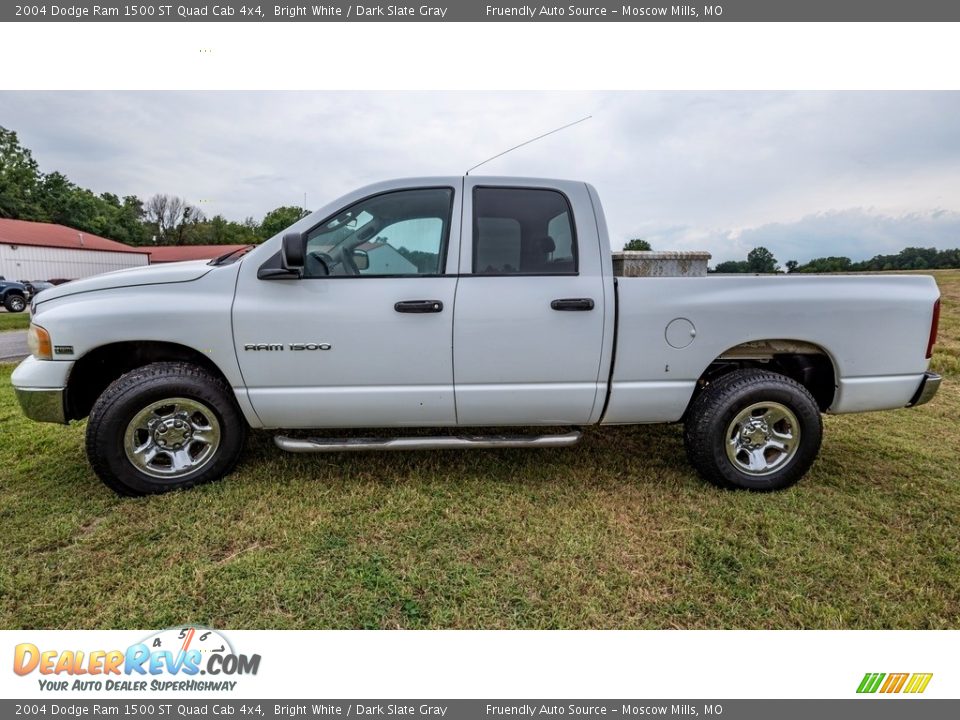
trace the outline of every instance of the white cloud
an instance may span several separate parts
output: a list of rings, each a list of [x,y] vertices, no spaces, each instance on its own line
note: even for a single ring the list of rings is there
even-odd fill
[[[281,204],[301,204],[305,192],[313,208],[358,185],[398,176],[454,174],[512,145],[590,113],[594,119],[495,160],[482,170],[489,173],[577,178],[593,182],[602,195],[615,247],[634,236],[647,236],[658,247],[707,248],[720,260],[741,256],[760,237],[783,261],[837,253],[862,258],[913,244],[957,246],[956,214],[960,209],[960,92],[517,93],[153,92],[0,93],[0,125],[16,130],[46,171],[59,170],[90,189],[147,197],[157,192],[176,193],[235,220],[260,215]]]

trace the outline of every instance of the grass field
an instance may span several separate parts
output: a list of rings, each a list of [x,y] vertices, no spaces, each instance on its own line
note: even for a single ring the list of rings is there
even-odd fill
[[[0,539],[0,628],[149,628],[190,622],[232,628],[955,628],[960,622],[960,271],[937,274],[945,297],[940,342],[933,366],[948,376],[938,398],[920,409],[826,418],[825,448],[803,483],[787,492],[761,495],[718,491],[701,483],[684,460],[679,425],[589,431],[582,445],[566,450],[300,456],[279,453],[268,434],[254,435],[238,472],[222,482],[188,492],[139,500],[117,499],[92,475],[82,454],[83,424],[66,428],[25,422],[15,406],[6,365],[0,374],[0,513],[5,531]]]
[[[30,322],[30,316],[29,312],[11,313],[4,311],[0,311],[0,332],[27,329]]]

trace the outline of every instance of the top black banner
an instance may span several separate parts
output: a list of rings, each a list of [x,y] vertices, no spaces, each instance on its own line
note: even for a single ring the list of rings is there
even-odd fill
[[[735,22],[939,22],[960,20],[960,3],[939,0],[726,0],[719,4],[676,4],[646,0],[642,2],[612,2],[601,0],[579,0],[574,3],[503,3],[468,0],[447,4],[434,0],[428,3],[409,3],[345,2],[325,0],[316,3],[280,4],[228,0],[219,3],[193,2],[186,4],[73,1],[1,4],[0,21],[105,22],[302,22],[306,21],[337,22]]]

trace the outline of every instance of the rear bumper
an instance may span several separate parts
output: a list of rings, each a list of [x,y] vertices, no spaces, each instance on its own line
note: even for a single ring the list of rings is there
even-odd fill
[[[942,379],[940,375],[932,372],[926,371],[924,376],[916,392],[907,407],[912,407],[924,404],[930,401],[936,394],[939,389]]]

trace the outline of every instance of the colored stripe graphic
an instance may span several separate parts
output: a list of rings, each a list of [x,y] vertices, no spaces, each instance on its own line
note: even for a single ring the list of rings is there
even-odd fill
[[[880,690],[881,693],[899,693],[906,682],[910,674],[908,673],[892,673],[888,675],[886,680]]]
[[[933,673],[914,673],[904,691],[906,693],[923,693],[932,678]]]
[[[883,673],[871,673],[867,672],[857,688],[856,692],[862,694],[870,694],[878,692],[885,694],[907,693],[914,694],[923,693],[932,679],[933,673],[892,673],[888,675]]]
[[[872,693],[876,692],[885,675],[884,673],[866,673],[856,692],[859,693]]]

